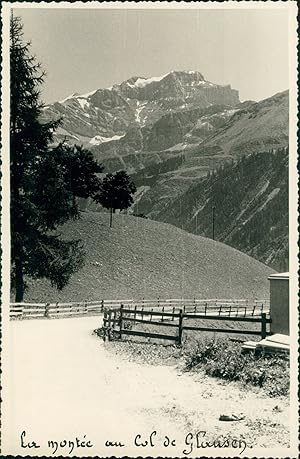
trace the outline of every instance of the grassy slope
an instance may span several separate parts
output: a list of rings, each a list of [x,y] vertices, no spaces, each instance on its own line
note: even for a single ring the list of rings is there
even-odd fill
[[[55,301],[70,301],[100,299],[154,298],[161,297],[178,298],[182,297],[223,298],[269,298],[269,286],[267,277],[274,271],[246,255],[224,244],[205,238],[193,235],[170,225],[136,217],[118,215],[114,216],[113,228],[109,228],[109,216],[105,213],[84,212],[81,219],[67,224],[61,229],[65,238],[78,238],[83,239],[87,255],[86,263],[80,272],[73,276],[68,286],[62,292],[58,292],[46,281],[40,280],[32,282],[24,300]]]

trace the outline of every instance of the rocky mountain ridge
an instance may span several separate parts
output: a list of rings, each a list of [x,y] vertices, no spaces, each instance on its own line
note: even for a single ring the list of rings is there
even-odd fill
[[[131,127],[137,127],[142,128],[157,121],[164,115],[172,111],[180,111],[195,107],[200,108],[205,108],[215,104],[220,104],[233,106],[239,103],[238,91],[234,90],[229,86],[220,86],[205,80],[201,72],[191,71],[174,71],[160,77],[145,78],[141,77],[133,77],[120,84],[116,84],[109,88],[99,89],[86,94],[73,94],[58,102],[45,106],[43,118],[48,119],[63,118],[63,125],[57,130],[56,137],[57,142],[65,138],[71,143],[81,142],[85,145],[97,145],[118,139],[124,136]]]

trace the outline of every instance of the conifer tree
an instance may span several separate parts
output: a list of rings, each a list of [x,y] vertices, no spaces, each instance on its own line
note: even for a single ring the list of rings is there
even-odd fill
[[[100,203],[105,208],[110,210],[110,227],[112,227],[112,215],[116,209],[124,210],[131,206],[133,202],[133,195],[136,191],[136,187],[134,183],[124,169],[113,174],[107,174],[104,178],[101,185],[100,192],[96,194],[93,198],[95,201]]]
[[[78,217],[78,209],[75,196],[87,197],[95,192],[100,183],[96,173],[102,172],[103,167],[93,160],[91,154],[80,147],[71,147],[61,144],[52,150],[48,147],[53,141],[53,133],[61,121],[45,123],[39,121],[43,106],[40,100],[39,86],[43,83],[44,75],[40,65],[30,51],[30,43],[23,43],[23,28],[20,18],[12,16],[10,26],[10,63],[11,85],[10,152],[11,184],[11,248],[12,286],[15,291],[15,302],[23,301],[27,276],[34,278],[48,278],[59,290],[65,286],[73,273],[77,271],[83,263],[83,248],[80,240],[62,240],[55,231],[59,225],[72,218]]]

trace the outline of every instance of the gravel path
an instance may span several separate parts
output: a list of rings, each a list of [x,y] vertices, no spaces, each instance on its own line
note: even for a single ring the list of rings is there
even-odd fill
[[[267,398],[258,392],[243,390],[235,384],[227,384],[212,378],[184,373],[174,366],[155,366],[129,361],[124,354],[118,354],[109,349],[110,343],[105,343],[91,332],[101,324],[101,317],[86,317],[50,320],[32,320],[11,322],[9,370],[10,388],[3,396],[10,401],[9,420],[4,419],[9,432],[2,440],[3,454],[51,456],[56,448],[55,444],[48,445],[48,440],[62,442],[54,455],[101,456],[171,456],[175,457],[208,455],[208,449],[196,448],[196,432],[202,431],[198,438],[212,441],[221,436],[228,439],[236,449],[227,448],[218,455],[239,455],[244,447],[243,438],[247,445],[243,455],[252,457],[256,447],[274,448],[279,458],[279,448],[287,447],[289,440],[289,423],[288,400]],[[245,414],[245,419],[237,422],[219,422],[219,414]],[[21,448],[21,434],[25,429],[26,435],[23,439],[24,444],[35,441],[40,448]],[[120,442],[126,446],[113,447],[104,446],[106,441]],[[135,446],[134,441],[137,434],[141,434],[138,443],[148,440],[147,446]],[[166,436],[177,445],[162,446]],[[149,436],[152,431],[154,447],[149,446]],[[78,446],[76,436],[80,442],[85,441],[85,447]],[[212,454],[217,455],[218,450],[212,450]],[[238,445],[233,439],[242,440]]]

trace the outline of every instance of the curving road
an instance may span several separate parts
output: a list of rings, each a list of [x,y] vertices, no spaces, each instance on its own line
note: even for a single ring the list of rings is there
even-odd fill
[[[208,454],[208,450],[197,449],[194,435],[199,431],[207,432],[206,436],[213,439],[220,435],[232,438],[244,438],[248,445],[244,453],[249,455],[249,446],[275,447],[278,455],[278,448],[288,445],[288,410],[287,401],[270,399],[252,391],[243,391],[234,384],[225,384],[214,379],[182,373],[173,366],[152,366],[128,361],[123,357],[109,351],[110,343],[105,343],[91,332],[100,325],[101,317],[83,317],[66,319],[10,321],[9,387],[4,392],[4,398],[8,400],[9,412],[4,419],[6,431],[2,439],[3,454],[45,456],[132,456],[199,456]],[[243,422],[219,422],[219,414],[241,413],[247,416]],[[244,447],[242,443],[235,449],[226,449],[226,454],[238,455]],[[106,441],[122,443],[126,446],[105,446]],[[273,412],[274,405],[280,405],[282,411],[277,414]],[[165,437],[174,442],[165,448],[163,441],[169,442]],[[149,435],[154,431],[152,438],[153,447],[149,445]]]

